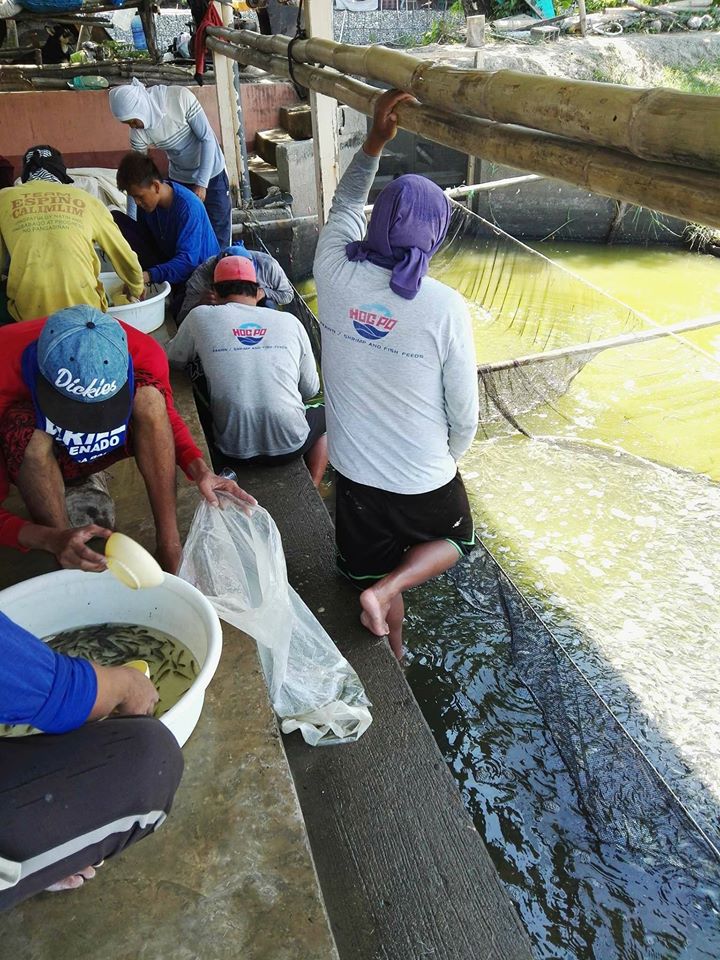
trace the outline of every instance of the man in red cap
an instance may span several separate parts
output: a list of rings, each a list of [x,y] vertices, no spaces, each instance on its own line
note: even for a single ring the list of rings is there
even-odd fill
[[[309,339],[300,321],[291,314],[257,306],[258,283],[254,264],[246,257],[230,256],[219,260],[214,271],[214,287],[218,301],[215,305],[198,306],[189,313],[168,348],[170,364],[181,367],[196,359],[200,362],[207,383],[215,443],[226,465],[251,462],[272,466],[303,456],[315,485],[319,484],[327,464],[324,405],[307,403],[319,390],[320,382]]]
[[[216,476],[205,461],[173,403],[166,357],[154,339],[91,307],[84,305],[60,310],[45,319],[0,328],[0,493],[0,503],[6,498],[11,482],[19,489],[31,518],[29,522],[0,507],[0,545],[17,547],[22,550],[42,549],[52,553],[63,567],[97,571],[105,569],[105,557],[86,546],[91,537],[108,537],[112,531],[93,524],[75,528],[69,523],[64,488],[106,468],[118,460],[133,456],[143,477],[155,523],[158,560],[166,571],[175,573],[182,553],[176,515],[176,462],[209,502],[217,505],[216,490],[222,489],[250,502],[256,501],[229,480]]]

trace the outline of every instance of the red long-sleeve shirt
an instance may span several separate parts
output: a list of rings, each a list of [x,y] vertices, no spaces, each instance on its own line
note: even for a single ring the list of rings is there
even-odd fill
[[[162,385],[167,411],[174,437],[177,464],[186,472],[190,462],[203,456],[194,442],[188,428],[175,408],[170,384],[167,358],[161,346],[149,336],[125,324],[121,324],[126,332],[129,350],[135,371],[146,371]],[[22,376],[21,361],[25,347],[38,338],[46,318],[13,324],[0,328],[0,418],[8,407],[17,402],[31,399],[31,393]],[[0,506],[0,545],[20,548],[18,537],[21,528],[28,522]],[[0,505],[4,502],[9,492],[10,483],[4,461],[0,455]]]

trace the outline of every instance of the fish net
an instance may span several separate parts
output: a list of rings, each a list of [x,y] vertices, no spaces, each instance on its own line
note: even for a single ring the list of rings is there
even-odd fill
[[[594,827],[603,838],[716,872],[720,861],[720,719],[716,709],[720,672],[720,609],[716,588],[720,572],[720,316],[707,318],[707,327],[654,337],[675,318],[640,313],[456,204],[448,239],[432,265],[432,274],[464,295],[473,314],[479,367],[480,423],[477,440],[461,466],[471,498],[482,548],[454,571],[454,580],[467,601],[481,607],[490,589],[499,590],[518,672],[539,704]]]
[[[720,609],[716,589],[720,574],[720,316],[712,316],[713,297],[708,297],[708,316],[645,315],[454,202],[449,237],[430,265],[432,274],[465,296],[474,324],[480,393],[479,434],[461,466],[481,543],[477,552],[453,570],[453,579],[466,600],[482,610],[491,596],[499,598],[519,675],[538,702],[596,833],[603,839],[717,878],[720,851],[720,714],[715,708],[720,690]],[[320,354],[317,321],[302,297],[293,305]],[[662,270],[664,253],[652,255],[653,269]],[[695,330],[676,331],[701,319],[706,325]]]

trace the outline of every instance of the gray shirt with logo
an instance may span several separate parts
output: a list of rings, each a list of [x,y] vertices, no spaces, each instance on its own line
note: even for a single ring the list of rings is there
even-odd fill
[[[319,378],[309,339],[299,320],[287,312],[235,303],[196,307],[187,317],[168,347],[170,365],[182,367],[196,358],[200,360],[209,388],[216,446],[226,455],[240,459],[258,456],[279,456],[293,452],[302,446],[309,432],[303,402],[319,392]]]
[[[456,462],[471,444],[478,426],[478,392],[475,354],[469,313],[461,295],[426,275],[414,300],[402,299],[389,288],[390,271],[367,262],[349,262],[345,245],[366,235],[364,208],[379,161],[359,150],[338,185],[327,224],[320,234],[314,267],[318,296],[318,315],[322,333],[323,368],[330,461],[346,478],[387,491],[408,494],[426,493],[448,483],[456,473]]]

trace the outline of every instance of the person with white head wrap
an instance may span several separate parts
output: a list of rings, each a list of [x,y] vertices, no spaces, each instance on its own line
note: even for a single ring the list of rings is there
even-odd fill
[[[110,91],[110,104],[113,115],[122,122],[137,120],[141,121],[142,128],[149,129],[156,127],[162,122],[166,105],[168,87],[163,85],[148,89],[136,78],[129,84],[120,86]]]
[[[193,191],[203,202],[220,247],[227,247],[231,241],[231,203],[225,163],[218,141],[199,102],[190,90],[184,87],[159,85],[148,89],[135,77],[131,83],[110,90],[110,109],[116,119],[130,126],[130,145],[132,149],[144,153],[153,148],[164,150],[169,160],[168,171],[169,178]],[[132,204],[127,210],[132,213]]]

